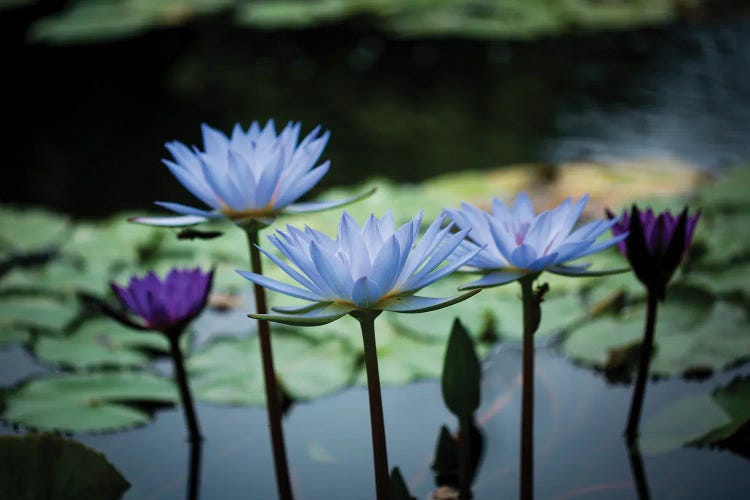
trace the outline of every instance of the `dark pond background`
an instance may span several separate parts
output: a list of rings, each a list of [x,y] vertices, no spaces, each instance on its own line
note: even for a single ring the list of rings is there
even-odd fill
[[[160,163],[168,139],[199,144],[199,124],[204,121],[226,130],[237,120],[247,125],[251,119],[301,120],[307,130],[319,123],[333,132],[326,154],[334,166],[322,186],[348,185],[376,175],[412,183],[445,172],[496,167],[516,162],[554,162],[587,159],[676,158],[714,171],[750,158],[750,30],[750,19],[738,14],[627,31],[558,36],[526,41],[393,37],[366,26],[346,24],[296,31],[256,31],[234,27],[217,15],[178,28],[158,29],[124,40],[67,46],[27,43],[24,34],[36,13],[20,9],[0,13],[0,37],[7,52],[4,75],[5,91],[2,202],[43,205],[77,216],[102,216],[124,209],[146,209],[154,199],[189,201],[189,197]],[[635,498],[630,469],[621,436],[631,387],[609,385],[603,377],[563,359],[551,346],[538,350],[536,490],[539,498]],[[285,424],[293,480],[300,498],[369,498],[373,492],[366,391],[357,388],[292,407]],[[202,498],[275,498],[265,410],[200,404],[198,410],[205,434],[201,488]],[[151,424],[128,432],[75,437],[107,456],[133,485],[127,498],[184,498],[189,453],[180,409],[160,410]],[[504,498],[516,495],[520,353],[516,345],[500,345],[486,362],[480,418],[488,447],[475,486],[476,498]],[[426,381],[403,387],[385,387],[383,395],[391,465],[399,465],[414,495],[424,499],[434,486],[429,468],[440,425],[456,423],[441,405],[438,381]],[[746,459],[729,453],[702,449],[685,449],[644,459],[654,498],[741,498],[750,488]],[[750,370],[745,366],[702,381],[668,380],[649,385],[644,416],[679,396],[707,392]],[[7,386],[45,370],[22,347],[0,351],[0,384]]]

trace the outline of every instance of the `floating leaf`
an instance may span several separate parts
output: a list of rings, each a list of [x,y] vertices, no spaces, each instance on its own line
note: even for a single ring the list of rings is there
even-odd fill
[[[0,296],[0,329],[36,328],[55,332],[61,331],[77,314],[76,306],[49,297],[25,295]]]
[[[728,385],[719,388],[710,396],[704,394],[686,397],[670,403],[646,420],[642,429],[641,446],[643,453],[654,454],[666,452],[684,446],[715,446],[731,448],[733,437],[746,438],[738,435],[750,420],[750,377],[744,376],[733,379]]]
[[[167,339],[161,334],[130,329],[110,319],[98,318],[88,321],[66,337],[42,337],[35,342],[34,351],[37,357],[46,362],[73,368],[77,370],[103,366],[125,366],[140,367],[146,365],[151,359],[147,351],[159,351],[167,353],[169,348]]]
[[[96,498],[102,500],[119,499],[130,486],[127,480],[109,463],[104,455],[93,450],[76,441],[48,434],[29,434],[23,437],[9,436],[0,436],[0,497],[8,499],[51,500]]]
[[[0,210],[0,250],[4,253],[23,254],[50,249],[59,245],[65,237],[69,229],[70,222],[67,218],[39,209],[19,209],[3,206]]]
[[[650,372],[653,376],[689,375],[693,373],[708,373],[726,368],[736,363],[750,358],[750,337],[746,334],[750,325],[743,309],[730,303],[715,299],[704,291],[686,288],[672,288],[667,296],[667,301],[659,306],[657,317],[655,343],[655,353],[651,363]],[[629,308],[619,317],[603,317],[592,321],[574,330],[563,344],[563,351],[576,361],[602,369],[607,365],[613,354],[641,340],[645,321],[645,306],[641,304]]]
[[[292,332],[274,329],[272,343],[277,374],[286,392],[295,399],[303,400],[316,398],[343,388],[349,384],[353,376],[356,353],[348,349],[346,345],[336,340],[330,340],[317,342]],[[265,404],[264,386],[260,355],[259,342],[256,336],[235,340],[223,339],[215,342],[189,358],[187,363],[191,378],[191,385],[197,398],[218,403],[260,405]]]
[[[31,334],[27,330],[16,328],[0,328],[0,349],[11,345],[27,343],[31,339]]]
[[[151,418],[147,412],[132,405],[141,402],[145,403],[170,404],[177,400],[177,389],[171,380],[144,373],[134,372],[105,372],[35,379],[5,394],[2,418],[9,422],[33,428],[69,432],[94,432],[116,430],[145,423]]]

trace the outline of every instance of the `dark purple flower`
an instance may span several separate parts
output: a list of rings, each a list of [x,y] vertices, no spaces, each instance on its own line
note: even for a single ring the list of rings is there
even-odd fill
[[[180,335],[189,322],[197,316],[205,307],[212,283],[213,271],[204,274],[198,267],[193,270],[184,270],[172,269],[162,281],[153,271],[142,277],[132,277],[127,287],[121,287],[114,283],[111,284],[112,289],[126,308],[142,319],[143,325],[121,316],[117,319],[137,328],[155,330],[170,335]]]
[[[656,215],[650,208],[641,212],[635,204],[630,212],[625,211],[618,222],[612,228],[612,232],[616,235],[629,231],[629,236],[618,244],[618,248],[629,261],[637,277],[650,290],[655,292],[660,300],[664,300],[666,286],[689,248],[700,213],[696,212],[693,216],[688,215],[687,207],[675,217],[669,210]],[[607,215],[610,219],[615,218],[614,214],[607,209]]]

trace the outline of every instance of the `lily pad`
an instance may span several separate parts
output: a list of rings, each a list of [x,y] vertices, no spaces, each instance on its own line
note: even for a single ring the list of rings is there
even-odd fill
[[[109,463],[104,455],[93,450],[76,441],[49,434],[30,434],[22,437],[10,436],[0,436],[0,497],[8,499],[51,500],[94,498],[105,500],[120,498],[130,485],[120,472]]]
[[[750,421],[750,377],[743,376],[733,379],[728,385],[716,389],[712,395],[703,394],[686,397],[668,404],[644,422],[641,440],[641,448],[644,453],[655,454],[666,452],[684,446],[714,446],[731,449],[733,440],[737,438],[745,440],[743,429]]]
[[[2,418],[8,422],[38,429],[68,432],[96,432],[117,430],[145,423],[151,418],[148,412],[132,405],[136,403],[171,404],[177,400],[177,389],[171,380],[140,372],[105,372],[35,379],[9,391],[4,397]]]
[[[152,358],[147,351],[157,351],[167,353],[169,348],[167,338],[157,333],[132,330],[110,319],[96,318],[86,322],[73,332],[65,337],[41,337],[34,344],[34,354],[43,361],[80,370],[106,366],[139,367],[145,366]]]
[[[22,254],[36,251],[47,250],[58,246],[65,237],[69,229],[70,221],[66,218],[41,209],[19,209],[3,206],[0,210],[0,251],[7,253]]]
[[[356,353],[349,350],[345,344],[336,340],[315,341],[293,332],[276,329],[273,334],[272,343],[277,374],[286,392],[295,399],[302,400],[312,399],[347,387],[353,376]],[[235,340],[223,339],[217,341],[190,357],[187,364],[191,377],[191,385],[198,399],[227,404],[263,405],[265,401],[264,385],[260,354],[259,342],[256,336]]]
[[[0,330],[24,328],[39,329],[54,332],[59,332],[78,314],[75,305],[44,296],[20,295],[0,296]]]
[[[655,353],[649,370],[652,376],[672,376],[711,372],[724,369],[750,358],[750,338],[747,334],[750,324],[743,308],[722,300],[717,300],[707,293],[698,289],[684,288],[673,288],[668,294],[666,302],[659,307],[657,318],[655,342]],[[629,308],[617,317],[602,317],[589,322],[573,331],[563,344],[564,353],[579,363],[604,370],[617,353],[641,341],[645,318],[645,306],[641,304]]]
[[[31,334],[27,330],[10,328],[0,328],[0,349],[11,345],[27,343],[31,338]]]

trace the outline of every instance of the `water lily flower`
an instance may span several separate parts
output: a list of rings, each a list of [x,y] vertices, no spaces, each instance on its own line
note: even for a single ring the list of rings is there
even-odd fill
[[[389,475],[378,367],[374,320],[384,310],[406,313],[428,312],[462,301],[480,291],[476,290],[455,297],[435,298],[416,296],[417,291],[455,271],[483,249],[478,248],[451,262],[446,261],[469,233],[469,228],[452,233],[452,223],[441,229],[445,216],[441,216],[430,225],[421,239],[417,242],[422,219],[421,213],[396,230],[390,210],[381,219],[371,216],[362,227],[346,212],[342,213],[336,239],[308,227],[303,230],[290,226],[269,237],[272,244],[290,261],[291,265],[262,248],[256,247],[291,277],[298,285],[286,284],[254,272],[238,271],[241,275],[259,286],[312,303],[303,306],[274,308],[277,314],[250,314],[252,318],[299,326],[325,325],[349,313],[359,321],[363,338],[365,366],[367,374],[376,489],[378,499],[388,498]]]
[[[341,206],[368,196],[371,192],[337,201],[294,203],[316,185],[329,170],[330,162],[326,161],[315,167],[329,139],[329,132],[321,132],[319,125],[298,143],[301,124],[289,122],[277,136],[273,119],[262,128],[255,120],[246,131],[236,123],[230,137],[204,123],[201,127],[204,145],[203,152],[194,146],[190,148],[177,141],[168,142],[166,146],[174,160],[163,160],[167,167],[180,183],[209,208],[197,208],[177,203],[160,201],[155,203],[181,215],[174,217],[134,217],[131,221],[154,226],[190,226],[212,219],[226,218],[241,225],[253,220],[269,226],[275,217],[283,213],[294,214],[324,210]]]
[[[125,288],[112,282],[111,288],[125,307],[138,317],[137,321],[121,315],[115,318],[135,328],[159,331],[171,337],[179,336],[190,321],[196,317],[205,307],[213,279],[213,271],[204,274],[199,267],[192,270],[184,270],[172,269],[162,281],[153,271],[141,278],[133,276]]]
[[[687,206],[677,217],[667,210],[657,215],[650,208],[642,212],[634,204],[629,214],[626,210],[618,222],[611,227],[614,235],[630,234],[626,240],[618,244],[620,250],[629,261],[637,278],[644,284],[647,290],[647,313],[637,372],[625,433],[628,442],[632,445],[637,437],[653,348],[658,302],[665,299],[667,285],[689,248],[700,214],[688,215]],[[614,214],[607,209],[607,216],[614,220]]]
[[[237,271],[240,275],[257,284],[280,293],[313,302],[304,306],[274,308],[280,315],[252,315],[257,318],[294,325],[319,325],[331,322],[347,314],[365,311],[424,312],[442,308],[467,298],[470,294],[447,298],[429,298],[415,295],[417,291],[450,274],[470,260],[482,249],[478,247],[447,264],[446,259],[457,249],[470,230],[466,229],[451,234],[452,224],[441,229],[444,215],[435,220],[428,228],[419,242],[415,244],[422,221],[421,214],[395,230],[391,211],[379,219],[372,214],[362,227],[345,211],[340,219],[338,236],[335,240],[323,233],[307,227],[303,230],[287,225],[287,232],[279,230],[268,239],[296,268],[291,266],[263,248],[258,248],[301,286],[290,285],[252,272]]]
[[[213,279],[213,271],[205,273],[198,268],[191,270],[172,269],[162,281],[153,271],[142,278],[132,277],[127,287],[122,287],[112,283],[111,287],[124,306],[137,316],[137,320],[131,319],[126,315],[106,307],[105,312],[127,325],[140,330],[154,330],[163,333],[168,339],[175,372],[174,376],[179,389],[184,413],[190,434],[190,440],[194,443],[200,442],[202,438],[184,366],[184,359],[179,343],[179,338],[191,320],[195,318],[205,308]]]
[[[618,243],[619,249],[628,260],[639,280],[650,290],[654,290],[659,300],[664,300],[666,287],[690,246],[697,223],[700,217],[700,211],[690,216],[686,207],[677,217],[667,210],[657,215],[649,208],[641,212],[635,204],[630,212],[624,211],[619,221],[612,226],[612,233],[618,236],[629,232],[630,236],[625,240]],[[607,209],[607,216],[614,221],[615,215]]]
[[[497,286],[546,271],[567,276],[597,276],[618,272],[622,270],[588,271],[589,264],[570,265],[569,262],[601,251],[622,241],[628,234],[622,234],[604,241],[598,241],[599,237],[611,228],[618,220],[596,220],[573,230],[588,200],[588,194],[574,202],[569,198],[556,208],[536,214],[527,195],[521,191],[517,196],[511,208],[498,199],[493,199],[491,213],[487,213],[472,205],[464,202],[459,210],[446,209],[447,213],[459,228],[471,228],[472,232],[454,255],[456,259],[472,253],[479,247],[486,246],[486,250],[469,259],[466,265],[483,274],[482,278],[461,287],[467,289]]]

